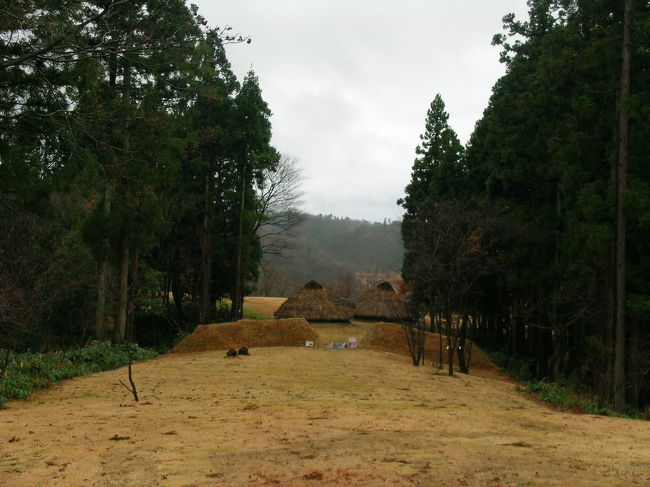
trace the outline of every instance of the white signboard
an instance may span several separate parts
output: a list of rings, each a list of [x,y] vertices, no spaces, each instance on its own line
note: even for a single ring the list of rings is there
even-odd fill
[[[305,344],[306,347],[314,347],[314,342],[312,341],[306,341]]]
[[[357,344],[356,337],[349,337],[348,340],[348,348],[353,349],[357,348]]]

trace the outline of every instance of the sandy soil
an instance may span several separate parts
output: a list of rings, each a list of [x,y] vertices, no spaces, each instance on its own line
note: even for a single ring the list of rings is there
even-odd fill
[[[17,487],[148,486],[191,487],[267,485],[288,486],[353,485],[517,487],[544,486],[650,486],[650,423],[553,411],[519,393],[511,382],[469,375],[452,378],[438,374],[429,366],[414,368],[403,355],[367,350],[332,351],[289,347],[251,349],[252,356],[223,359],[223,351],[168,355],[133,366],[142,401],[136,404],[118,381],[127,379],[124,369],[71,380],[35,395],[30,401],[11,402],[0,414],[0,485]]]

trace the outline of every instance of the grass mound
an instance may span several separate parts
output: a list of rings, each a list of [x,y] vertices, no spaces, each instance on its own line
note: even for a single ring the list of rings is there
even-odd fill
[[[401,325],[385,323],[376,323],[373,328],[362,340],[359,345],[363,348],[409,355],[408,346]],[[498,374],[498,368],[476,345],[472,345],[471,350],[470,366],[470,374],[473,369]],[[438,363],[440,335],[436,333],[426,332],[425,347],[425,361]],[[446,356],[447,352],[446,347],[446,340],[443,336],[443,363],[447,363]],[[455,364],[458,365],[458,358],[456,353]],[[466,345],[469,346],[469,340]]]
[[[249,348],[260,347],[287,346],[304,346],[307,340],[314,341],[318,340],[318,334],[311,329],[305,319],[298,318],[290,319],[264,320],[242,320],[235,322],[204,325],[199,325],[194,332],[181,341],[171,352],[179,353],[196,352],[216,350],[224,350],[245,346]]]

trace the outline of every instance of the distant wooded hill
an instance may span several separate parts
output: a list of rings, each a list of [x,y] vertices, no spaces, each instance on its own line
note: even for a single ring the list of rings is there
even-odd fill
[[[403,248],[399,221],[386,220],[382,223],[340,218],[330,215],[305,215],[305,222],[296,230],[296,235],[291,241],[291,248],[285,251],[282,256],[270,255],[264,257],[256,290],[256,294],[283,296],[293,292],[310,280],[314,279],[326,285],[344,297],[352,296],[369,281],[385,278],[392,280],[398,277],[401,269],[403,254]]]

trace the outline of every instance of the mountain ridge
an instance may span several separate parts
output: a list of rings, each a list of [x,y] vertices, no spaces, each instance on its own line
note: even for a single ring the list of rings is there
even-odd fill
[[[338,294],[355,295],[354,291],[367,285],[373,276],[395,279],[401,271],[403,248],[401,236],[401,222],[387,219],[382,222],[372,222],[321,214],[317,215],[305,214],[303,223],[298,227],[288,242],[290,247],[279,255],[266,255],[261,263],[260,276],[256,288],[257,294],[282,296],[292,293],[308,281],[313,279],[331,287],[344,287],[350,290]]]

